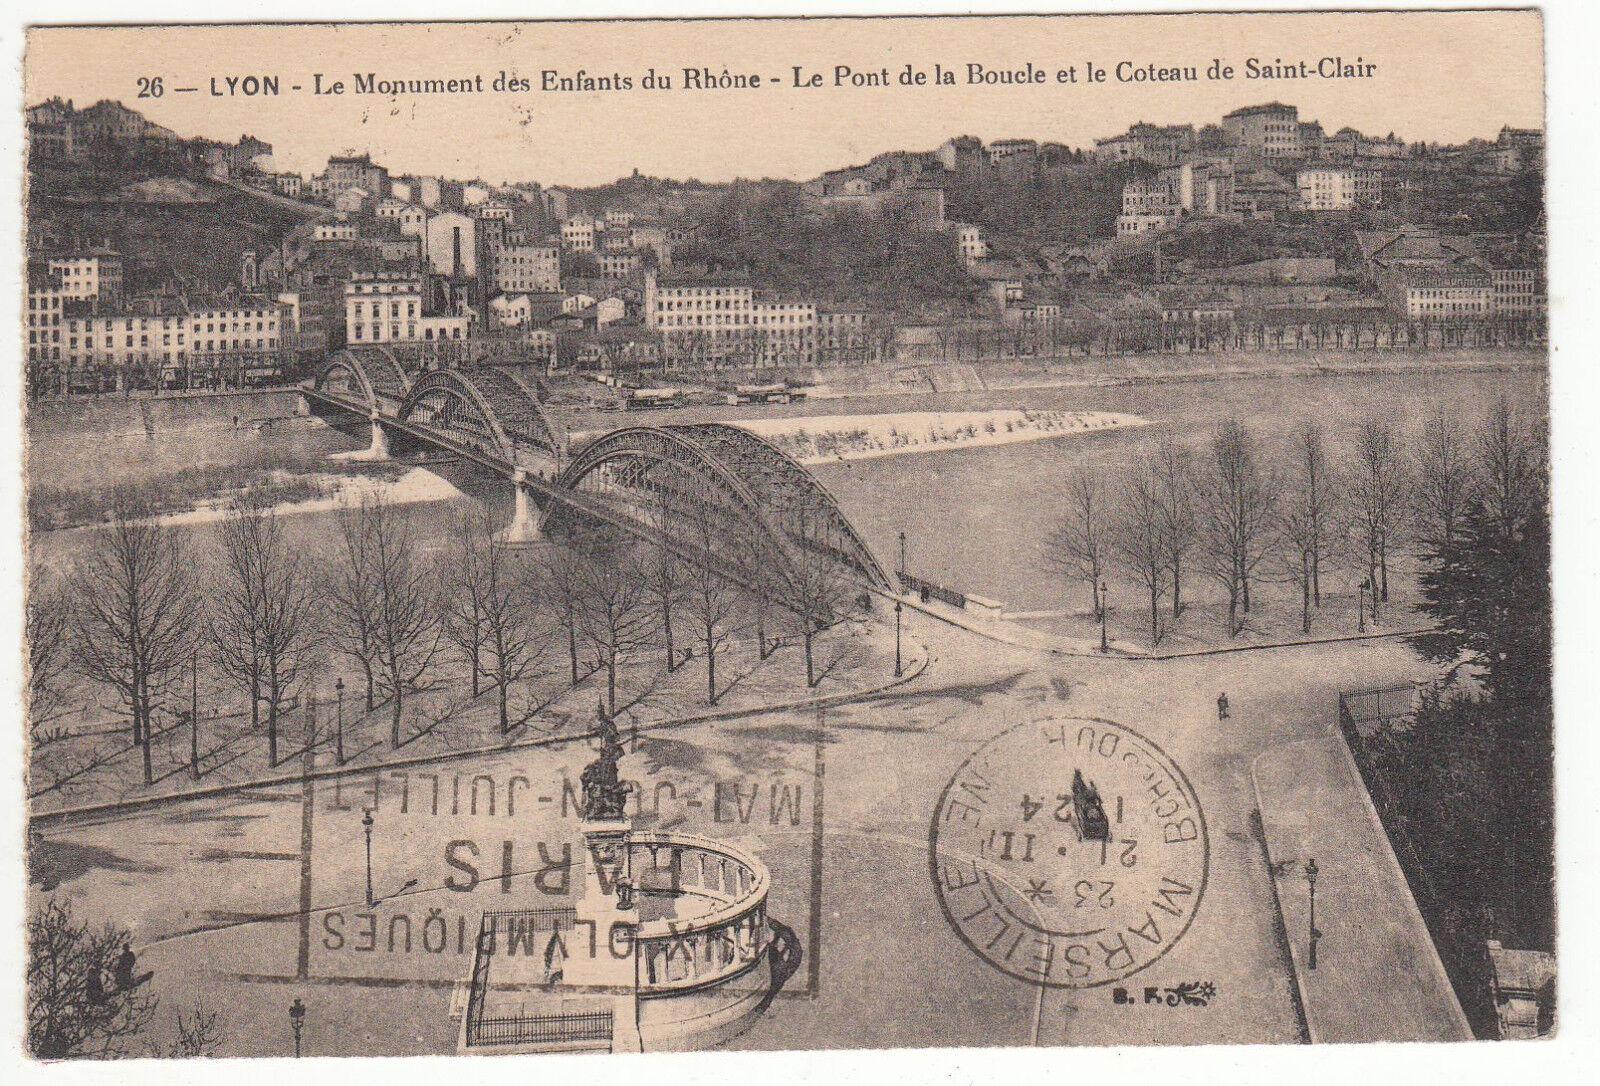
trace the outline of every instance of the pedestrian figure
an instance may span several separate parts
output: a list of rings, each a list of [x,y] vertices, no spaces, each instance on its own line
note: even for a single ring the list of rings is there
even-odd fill
[[[90,967],[86,980],[86,992],[90,1003],[102,1003],[106,997],[103,975],[100,966],[97,964]]]
[[[1229,719],[1229,703],[1227,695],[1224,691],[1217,698],[1217,709],[1219,722]]]

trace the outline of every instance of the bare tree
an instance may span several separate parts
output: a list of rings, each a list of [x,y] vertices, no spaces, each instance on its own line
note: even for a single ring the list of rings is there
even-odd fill
[[[1337,553],[1338,530],[1341,497],[1336,475],[1327,457],[1323,432],[1319,424],[1305,419],[1291,440],[1291,460],[1293,465],[1289,480],[1290,491],[1283,499],[1291,508],[1285,512],[1294,519],[1292,546],[1296,562],[1303,557],[1308,568],[1305,586],[1309,590],[1311,606],[1320,608],[1320,582],[1323,569]]]
[[[665,655],[668,672],[674,671],[680,663],[676,656],[673,621],[675,608],[681,604],[686,588],[685,564],[668,548],[659,544],[652,546],[644,557],[642,565],[650,593],[660,612]],[[678,516],[670,501],[670,490],[663,486],[658,491],[656,511],[659,529],[669,535],[673,529],[670,522]]]
[[[607,679],[606,710],[610,717],[617,713],[617,681],[620,664],[650,641],[654,610],[634,546],[623,538],[598,538],[578,557],[578,582],[580,591],[578,617],[585,640],[595,649],[598,665],[605,670]]]
[[[584,544],[582,537],[564,539],[548,547],[544,552],[540,578],[542,588],[551,600],[555,614],[565,634],[570,673],[569,682],[574,688],[584,676],[580,676],[579,639],[581,633],[582,601],[582,584],[579,555]]]
[[[1455,414],[1441,406],[1424,421],[1413,465],[1414,477],[1412,515],[1415,540],[1425,548],[1435,551],[1454,542],[1471,495],[1473,476],[1472,453],[1464,429]]]
[[[1098,472],[1092,468],[1081,468],[1069,476],[1063,489],[1064,512],[1056,527],[1050,532],[1046,542],[1046,561],[1054,569],[1071,578],[1087,578],[1090,583],[1094,616],[1100,618],[1103,605],[1100,588],[1108,560],[1109,519],[1104,508],[1103,489]]]
[[[814,645],[816,634],[837,622],[848,609],[852,588],[841,566],[824,547],[800,544],[790,549],[785,580],[788,614],[799,632],[803,645],[808,688],[816,686],[819,680],[816,672]],[[808,540],[820,517],[814,509],[803,506],[794,512],[794,530],[798,540]]]
[[[781,581],[771,542],[764,530],[755,524],[745,523],[737,529],[737,564],[740,584],[746,591],[748,603],[753,614],[759,661],[764,661],[777,646],[777,640],[768,638],[768,622],[782,589]],[[718,537],[717,526],[711,521],[712,511],[709,506],[697,504],[687,515],[692,522],[690,533],[697,541],[697,546],[706,554],[717,554],[712,548]],[[691,591],[701,585],[697,579]]]
[[[1161,436],[1154,465],[1166,564],[1171,576],[1171,608],[1174,619],[1182,614],[1182,573],[1187,557],[1196,544],[1199,536],[1199,524],[1195,503],[1195,480],[1191,454],[1169,431]]]
[[[36,570],[29,580],[25,616],[25,634],[28,656],[28,721],[31,741],[36,745],[48,743],[64,737],[55,726],[67,710],[64,683],[71,669],[70,608],[59,584]]]
[[[84,563],[74,583],[74,653],[79,667],[87,677],[115,689],[130,715],[133,739],[142,749],[144,782],[152,783],[151,746],[154,715],[175,673],[189,660],[195,632],[189,577],[190,561],[178,533],[151,522],[152,509],[123,495],[113,501],[113,520],[99,533],[97,549]]]
[[[1249,613],[1251,578],[1272,547],[1270,532],[1276,499],[1274,484],[1257,463],[1253,439],[1236,418],[1220,423],[1211,442],[1209,461],[1199,483],[1200,549],[1208,573],[1227,590],[1229,602],[1228,625],[1231,638],[1243,630],[1242,613]]]
[[[129,932],[108,926],[98,933],[74,917],[71,898],[50,898],[27,921],[28,958],[26,971],[28,1050],[38,1058],[119,1058],[130,1054],[133,1041],[149,1026],[158,1002],[141,986],[115,984],[117,959],[129,941]]]
[[[1170,557],[1164,519],[1161,470],[1159,461],[1155,464],[1140,465],[1130,472],[1119,487],[1117,512],[1109,534],[1111,552],[1118,564],[1143,587],[1148,596],[1151,646],[1155,647],[1161,639],[1159,604],[1167,589]]]
[[[1536,424],[1519,415],[1508,398],[1502,395],[1489,410],[1478,430],[1477,443],[1480,463],[1477,492],[1486,512],[1497,522],[1506,538],[1514,537],[1517,526],[1527,515],[1530,502],[1542,501],[1545,488],[1541,484],[1548,474],[1545,437],[1537,431]]]
[[[704,562],[687,565],[687,602],[699,644],[706,661],[707,677],[707,705],[716,705],[719,697],[716,675],[717,658],[721,648],[732,637],[739,595],[735,586]],[[696,504],[689,515],[690,536],[703,553],[710,554],[718,529],[710,505]],[[751,603],[758,611],[758,640],[765,642],[763,617],[768,605],[764,590],[752,596]],[[757,585],[767,585],[765,568],[756,570]],[[759,653],[764,659],[766,649],[763,643]]]
[[[482,664],[481,659],[486,633],[485,624],[488,584],[495,573],[496,554],[504,549],[497,547],[491,526],[486,532],[487,514],[477,506],[460,509],[451,522],[451,545],[441,570],[444,637],[460,651],[469,666],[471,698],[476,699],[481,692]]]
[[[1302,601],[1302,631],[1309,633],[1312,626],[1312,608],[1320,606],[1320,579],[1322,571],[1334,552],[1338,514],[1332,470],[1327,460],[1321,427],[1313,421],[1305,420],[1291,437],[1288,458],[1290,467],[1277,513],[1276,523],[1278,564],[1290,582],[1300,590]]]
[[[177,1059],[188,1058],[204,1058],[214,1056],[225,1040],[220,1012],[209,1010],[198,997],[189,1012],[179,1012],[175,1017],[176,1039],[164,1047],[151,1040],[146,1043],[147,1054],[153,1058]]]
[[[329,632],[335,649],[357,663],[363,673],[365,710],[370,714],[376,706],[376,689],[380,603],[371,550],[365,537],[366,525],[361,505],[346,503],[339,508],[336,515],[339,532],[339,550],[334,569],[327,575],[323,591],[329,610]]]
[[[505,735],[511,728],[510,694],[514,685],[538,675],[547,647],[535,576],[514,551],[496,544],[496,525],[486,510],[472,509],[463,514],[456,525],[458,569],[451,589],[459,596],[471,592],[471,617],[478,632],[471,644],[474,673],[487,679],[496,695],[499,729]],[[468,608],[459,598],[449,605],[457,616]]]
[[[433,588],[430,572],[416,557],[416,541],[408,515],[379,495],[364,495],[360,502],[341,511],[346,516],[344,587],[358,603],[360,629],[345,631],[344,643],[349,647],[364,637],[371,653],[371,665],[390,703],[390,746],[398,748],[405,697],[426,688],[423,680],[442,643],[441,607]]]
[[[210,622],[212,656],[225,672],[242,683],[250,697],[252,728],[259,727],[261,703],[266,705],[269,765],[278,765],[279,717],[310,650],[320,637],[314,621],[312,579],[301,553],[290,547],[275,512],[239,506],[228,515],[220,528],[221,566],[214,583],[216,602]]]
[[[1365,557],[1368,580],[1374,598],[1374,616],[1377,600],[1388,601],[1388,556],[1398,536],[1406,486],[1405,475],[1391,427],[1381,420],[1369,419],[1358,426],[1346,476],[1349,488],[1350,513],[1357,541]]]

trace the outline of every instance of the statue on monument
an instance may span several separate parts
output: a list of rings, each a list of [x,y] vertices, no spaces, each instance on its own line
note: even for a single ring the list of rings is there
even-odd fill
[[[601,703],[597,708],[601,746],[600,755],[583,770],[580,778],[584,796],[584,820],[620,820],[625,818],[626,799],[636,788],[636,782],[620,779],[617,766],[624,753],[619,732]]]

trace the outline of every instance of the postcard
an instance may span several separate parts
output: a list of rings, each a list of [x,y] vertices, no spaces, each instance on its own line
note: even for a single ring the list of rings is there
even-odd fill
[[[1557,1022],[1543,23],[1538,10],[31,27],[25,45],[25,280],[27,753],[26,1050],[40,1060],[1516,1040],[1551,1035]]]

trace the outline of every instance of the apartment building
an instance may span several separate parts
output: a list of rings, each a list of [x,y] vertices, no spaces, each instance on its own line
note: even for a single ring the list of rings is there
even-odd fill
[[[1196,133],[1192,125],[1159,126],[1139,121],[1121,135],[1095,140],[1095,158],[1097,162],[1108,163],[1139,160],[1163,166],[1176,166],[1195,149]]]
[[[1377,208],[1382,204],[1383,172],[1375,169],[1346,166],[1301,168],[1296,175],[1300,206],[1305,210],[1316,212],[1353,210],[1359,208]]]
[[[45,361],[59,361],[62,357],[64,320],[68,299],[60,290],[43,285],[30,288],[27,298],[27,316],[28,338],[27,357],[30,362]]]
[[[410,342],[466,338],[470,333],[471,317],[463,314],[425,315],[421,279],[417,276],[401,273],[373,273],[354,276],[344,287],[346,342],[351,345],[399,342]]]
[[[573,252],[595,252],[596,233],[594,219],[584,216],[576,216],[565,220],[561,223],[561,243],[563,248]]]
[[[1245,155],[1260,158],[1298,159],[1304,157],[1304,145],[1297,107],[1275,102],[1233,110],[1224,116],[1222,126],[1229,141]]]
[[[1475,267],[1413,267],[1392,277],[1388,283],[1386,292],[1395,311],[1415,320],[1482,319],[1495,313],[1495,287],[1490,275]]]
[[[370,156],[364,154],[357,156],[331,156],[323,175],[326,197],[331,199],[350,189],[361,189],[378,199],[388,193],[388,176],[386,168],[372,162]]]
[[[92,252],[67,254],[50,258],[47,263],[48,273],[56,290],[65,298],[107,302],[114,304],[123,293],[123,262],[120,255],[108,250],[98,250]]]
[[[1497,268],[1490,269],[1494,303],[1493,308],[1495,315],[1514,319],[1543,317],[1547,310],[1547,301],[1541,272],[1531,268]]]
[[[662,336],[664,356],[670,361],[718,364],[731,361],[757,365],[813,364],[816,354],[817,310],[814,303],[758,295],[751,285],[726,278],[689,278],[660,281],[654,273],[646,273],[645,325]]]
[[[988,258],[988,245],[979,226],[969,223],[952,223],[950,227],[958,252],[966,265],[970,267],[973,263]]]
[[[495,289],[507,293],[540,293],[560,290],[561,255],[559,247],[552,245],[532,246],[508,246],[497,251],[494,255],[493,273]]]

